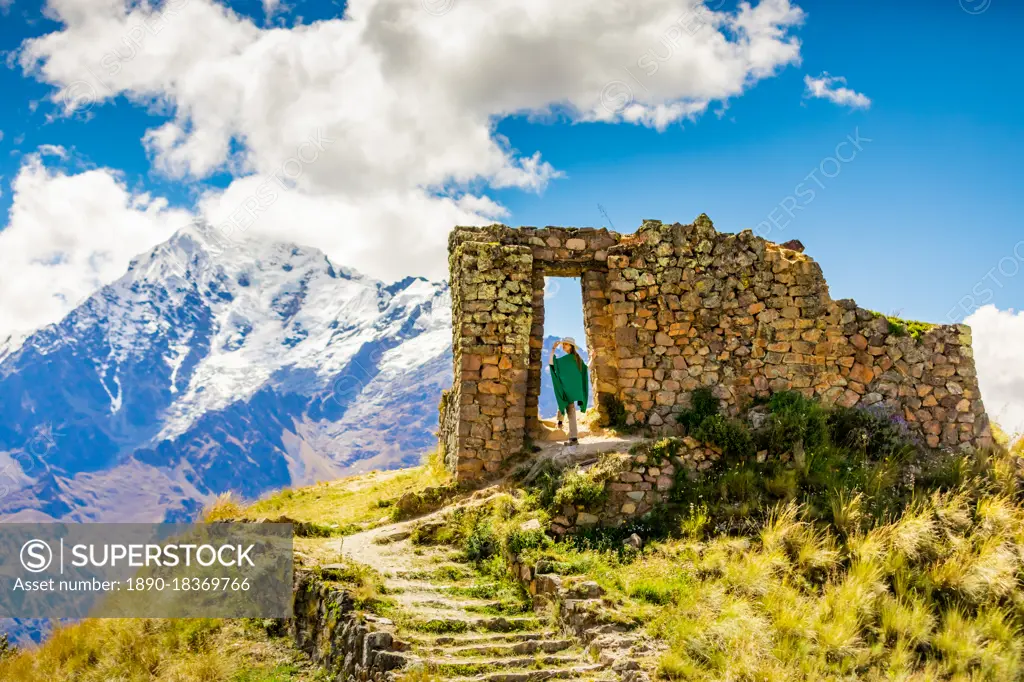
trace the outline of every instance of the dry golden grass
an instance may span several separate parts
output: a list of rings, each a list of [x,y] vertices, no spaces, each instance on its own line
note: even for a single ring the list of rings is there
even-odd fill
[[[1024,549],[1024,506],[1000,495],[982,496],[964,524],[964,498],[948,493],[914,507],[902,519],[844,539],[833,530],[813,529],[793,505],[780,507],[771,515],[758,540],[745,549],[738,539],[717,538],[703,544],[687,539],[669,542],[597,578],[610,592],[621,594],[623,605],[648,623],[648,631],[670,645],[658,668],[665,679],[714,680],[935,679],[1022,680],[1024,593],[1020,579]],[[643,590],[622,590],[642,580]],[[674,570],[664,570],[669,556]]]
[[[835,494],[832,515],[844,519],[843,528],[813,520],[809,510],[789,502],[775,507],[754,537],[720,536],[702,539],[685,526],[675,539],[650,545],[635,559],[615,553],[549,548],[544,552],[575,567],[582,578],[598,580],[622,613],[668,645],[656,669],[661,679],[758,681],[881,680],[1024,680],[1024,498],[1005,493],[1005,482],[994,475],[982,482],[916,499],[895,521],[858,524],[856,494]]]
[[[442,682],[443,678],[423,668],[414,668],[403,672],[397,677],[396,682]]]
[[[201,516],[204,521],[208,523],[213,523],[221,521],[228,521],[240,518],[244,513],[244,503],[230,491],[219,495],[211,504],[204,508]]]
[[[187,619],[177,620],[109,620],[85,620],[78,624],[57,629],[46,642],[0,662],[0,680],[24,682],[214,682],[307,682],[324,679],[284,638],[271,638],[248,621]],[[422,467],[396,472],[376,472],[293,490],[285,490],[248,507],[232,493],[221,494],[203,513],[203,521],[210,522],[285,515],[295,520],[327,525],[371,524],[389,515],[389,505],[403,494],[446,482],[447,476],[434,457]],[[299,538],[295,546],[315,552],[328,543],[325,539]],[[359,584],[355,594],[371,596],[371,586]]]
[[[166,620],[110,619],[106,620],[86,620],[79,624],[57,629],[43,645],[28,649],[0,662],[0,680],[23,682],[55,682],[67,680],[78,682],[312,682],[324,679],[285,638],[271,638],[250,622],[210,619]]]

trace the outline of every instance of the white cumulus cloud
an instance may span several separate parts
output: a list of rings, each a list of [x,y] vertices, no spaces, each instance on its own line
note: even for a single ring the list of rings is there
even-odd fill
[[[846,79],[842,77],[834,77],[825,72],[816,78],[806,74],[804,78],[805,87],[805,97],[825,99],[837,105],[850,107],[868,109],[871,104],[871,100],[863,94],[846,87]]]
[[[191,220],[190,213],[169,208],[166,201],[129,191],[119,174],[108,169],[96,169],[74,174],[48,168],[39,154],[30,155],[13,182],[13,202],[7,227],[0,232],[0,271],[3,281],[0,291],[0,341],[10,332],[33,329],[57,321],[94,290],[122,275],[132,257],[165,239]]]
[[[975,359],[982,397],[990,417],[1009,433],[1024,434],[1024,311],[1001,310],[990,304],[980,308],[964,321],[972,328]]]
[[[538,149],[520,149],[494,132],[497,120],[518,114],[641,125],[659,128],[701,115],[713,101],[724,103],[800,58],[800,42],[790,33],[805,15],[787,0],[766,0],[728,12],[711,12],[698,0],[458,0],[437,11],[437,3],[420,0],[351,0],[343,17],[287,29],[263,27],[212,0],[171,0],[161,5],[120,0],[48,0],[48,11],[61,28],[23,44],[18,59],[26,73],[54,87],[52,99],[62,112],[103,116],[103,103],[120,97],[171,116],[140,139],[158,172],[190,184],[227,170],[235,179],[224,191],[201,193],[195,211],[228,231],[297,241],[321,248],[341,263],[386,280],[408,275],[445,276],[447,235],[454,224],[486,224],[507,214],[485,194],[490,187],[540,192],[559,174]],[[39,177],[39,169],[28,169],[25,177]],[[90,230],[77,237],[89,243]],[[68,280],[84,284],[84,274]]]

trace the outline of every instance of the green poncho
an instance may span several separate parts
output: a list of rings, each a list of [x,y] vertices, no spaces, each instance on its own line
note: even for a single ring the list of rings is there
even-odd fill
[[[575,402],[579,403],[581,410],[585,412],[588,406],[589,384],[587,364],[583,363],[581,370],[577,363],[575,356],[567,354],[554,360],[550,367],[554,391],[560,414],[565,412],[570,403]]]

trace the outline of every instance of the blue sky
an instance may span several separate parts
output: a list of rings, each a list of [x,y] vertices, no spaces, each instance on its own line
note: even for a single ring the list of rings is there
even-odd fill
[[[516,160],[538,153],[561,177],[497,182],[483,170],[478,180],[460,183],[460,191],[497,202],[507,211],[499,219],[511,225],[607,226],[628,233],[646,218],[687,222],[704,211],[723,232],[775,225],[766,236],[776,242],[799,238],[823,269],[834,298],[855,298],[862,306],[910,318],[941,322],[960,321],[987,303],[1004,312],[1024,309],[1024,224],[1024,94],[1019,91],[1024,5],[1010,0],[910,0],[901,3],[853,0],[795,2],[806,16],[787,32],[799,41],[799,58],[780,62],[770,75],[746,76],[739,94],[712,101],[704,114],[672,122],[661,130],[620,121],[588,122],[582,117],[534,110],[490,116],[492,138]],[[192,212],[203,193],[227,189],[244,174],[228,163],[200,173],[168,173],[142,141],[146,133],[181,114],[186,96],[166,89],[159,105],[120,83],[85,111],[66,116],[48,98],[75,76],[28,74],[15,64],[0,71],[4,105],[0,111],[0,225],[17,198],[10,183],[41,145],[63,146],[66,158],[45,157],[46,167],[72,176],[91,168],[110,169],[128,193],[165,197],[172,206]],[[279,6],[269,18],[259,2],[231,3],[238,23],[296,31],[312,21],[338,19],[343,4],[298,0]],[[16,0],[0,21],[0,49],[17,53],[24,40],[68,29],[68,14],[43,18],[38,0]],[[602,72],[601,78],[623,78],[640,100],[671,90],[689,74],[675,70],[671,53],[660,70],[649,77],[632,59]],[[575,287],[564,287],[549,299],[548,332],[582,337],[579,295]],[[853,107],[806,96],[804,78],[827,72],[870,100],[869,107]],[[459,35],[455,23],[476,0],[453,0],[450,9],[417,19],[418,28],[445,39]],[[801,188],[816,193],[789,217],[781,207]],[[526,75],[541,87],[556,79],[557,61]],[[256,149],[254,130],[241,130],[232,141],[233,150]],[[63,0],[76,6],[113,6],[112,0]],[[424,107],[425,96],[407,95],[406,108]],[[380,276],[400,274],[373,266],[368,255],[365,270]],[[596,34],[586,48],[600,55],[603,38]],[[424,175],[434,194],[452,193]],[[180,0],[190,11],[209,0]],[[515,74],[498,74],[516,90]],[[54,49],[41,62],[57,64]],[[333,258],[347,255],[324,245]],[[254,151],[256,172],[263,162]],[[720,9],[735,10],[731,0]]]
[[[1016,36],[1024,25],[1024,4],[995,1],[985,13],[970,16],[955,2],[861,3],[850,2],[804,3],[810,17],[800,32],[805,63],[757,86],[731,104],[723,119],[710,116],[660,132],[648,129],[597,125],[538,126],[523,120],[506,121],[498,128],[523,149],[539,148],[568,179],[553,182],[542,197],[511,192],[500,197],[513,211],[516,224],[609,226],[597,207],[601,204],[618,231],[633,231],[643,218],[685,222],[705,211],[719,230],[734,232],[765,222],[782,201],[854,130],[872,141],[832,179],[820,175],[824,189],[810,181],[818,196],[769,239],[800,239],[821,264],[834,298],[854,298],[863,306],[916,319],[945,322],[951,314],[959,321],[983,302],[1006,308],[1024,309],[1024,278],[1010,277],[1024,262],[1005,261],[1024,234],[1024,94],[1018,88],[1024,45]],[[872,98],[869,110],[850,111],[822,100],[801,100],[802,74],[823,71],[845,76],[850,86]],[[971,294],[978,282],[986,282],[979,297]],[[833,175],[835,166],[826,162],[824,171]]]
[[[509,224],[613,226],[618,231],[633,231],[644,217],[685,222],[706,211],[721,231],[737,231],[785,215],[787,226],[768,237],[799,238],[822,265],[835,297],[854,297],[867,307],[935,321],[965,317],[977,304],[965,299],[1024,235],[1024,95],[1017,88],[1024,49],[1018,35],[1024,24],[1024,5],[996,0],[983,12],[970,15],[958,2],[804,2],[807,20],[796,33],[802,42],[803,63],[759,84],[730,103],[722,118],[711,115],[658,130],[618,124],[577,124],[564,120],[535,122],[524,116],[501,120],[496,129],[523,153],[539,152],[564,175],[538,195],[513,189],[489,192],[510,209]],[[10,68],[0,71],[0,86],[7,102],[0,112],[1,213],[8,212],[13,197],[9,187],[25,154],[45,144],[75,148],[74,166],[98,165],[122,170],[127,182],[188,206],[197,189],[154,173],[140,139],[160,116],[121,99],[95,107],[88,114],[46,121],[55,112],[46,98],[54,89]],[[871,142],[832,179],[822,176],[815,199],[790,219],[777,207],[838,145],[857,130]],[[41,17],[42,3],[18,0],[0,23],[0,49],[15,50],[24,39],[58,29],[59,23]],[[802,77],[824,71],[845,77],[850,87],[871,97],[870,109],[852,111],[823,100],[804,100]],[[987,279],[992,295],[974,297],[1004,308],[1024,308],[1024,285],[1005,276],[1014,266],[1007,262]],[[290,25],[339,15],[337,3],[300,2],[275,22]],[[263,22],[265,16],[258,2],[231,3],[238,12]],[[223,186],[226,174],[201,183]]]

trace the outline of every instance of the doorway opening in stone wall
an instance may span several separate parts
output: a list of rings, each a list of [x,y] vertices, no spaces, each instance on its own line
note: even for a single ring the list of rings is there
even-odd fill
[[[562,358],[566,354],[560,343],[567,340],[573,341],[581,360],[586,366],[582,373],[587,379],[586,411],[581,410],[579,404],[573,403],[577,438],[584,438],[590,431],[590,426],[597,418],[592,374],[589,370],[592,354],[588,348],[585,330],[581,277],[560,277],[550,276],[545,278],[541,385],[538,406],[543,436],[546,440],[566,442],[574,435],[571,431],[571,414],[559,410],[551,367],[552,358]]]

